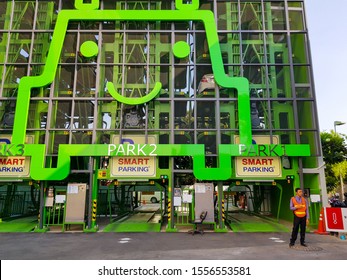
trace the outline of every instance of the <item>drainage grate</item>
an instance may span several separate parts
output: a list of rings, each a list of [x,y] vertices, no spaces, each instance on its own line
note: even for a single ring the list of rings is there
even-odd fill
[[[305,247],[300,245],[296,245],[290,248],[291,249],[292,249],[300,251],[321,251],[324,250],[320,247],[313,246],[309,246]]]

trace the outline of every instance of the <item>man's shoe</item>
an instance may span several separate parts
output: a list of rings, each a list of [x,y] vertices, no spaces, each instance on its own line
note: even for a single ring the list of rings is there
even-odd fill
[[[294,247],[294,244],[290,243],[289,246],[290,248]]]
[[[304,243],[301,243],[301,246],[306,247],[308,246]]]

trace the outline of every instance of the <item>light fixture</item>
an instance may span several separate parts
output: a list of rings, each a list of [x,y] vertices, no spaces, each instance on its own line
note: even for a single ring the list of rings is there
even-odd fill
[[[336,126],[338,126],[346,124],[345,122],[338,121],[334,121],[334,131],[336,134]]]

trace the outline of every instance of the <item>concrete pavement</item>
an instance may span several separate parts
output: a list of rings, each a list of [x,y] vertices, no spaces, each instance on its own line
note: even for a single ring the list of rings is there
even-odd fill
[[[100,232],[94,233],[34,233],[0,233],[0,260],[152,260],[156,259],[165,260],[293,260],[347,260],[347,241],[331,235],[321,235],[307,232],[307,249],[297,244],[293,249],[288,246],[290,236],[289,232],[273,233],[237,233],[233,232],[221,233],[207,232],[203,235],[192,235],[184,232],[174,233],[153,232],[145,233],[104,233]]]

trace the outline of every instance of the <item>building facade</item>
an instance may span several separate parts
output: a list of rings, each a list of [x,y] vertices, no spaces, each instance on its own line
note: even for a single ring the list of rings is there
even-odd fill
[[[297,186],[305,189],[312,202],[311,213],[317,222],[322,201],[326,200],[326,192],[307,26],[303,1],[271,0],[113,1],[109,0],[73,1],[13,1],[0,2],[0,190],[1,194],[0,209],[3,218],[31,213],[39,214],[36,230],[43,231],[54,226],[82,225],[83,230],[96,231],[100,217],[107,216],[115,218],[140,216],[136,210],[152,202],[154,209],[142,212],[146,220],[142,223],[128,222],[127,231],[157,230],[165,220],[166,231],[174,231],[204,210],[209,212],[206,222],[211,223],[216,231],[225,231],[235,208],[281,219],[292,219],[288,201]],[[118,231],[126,230],[118,219]]]

